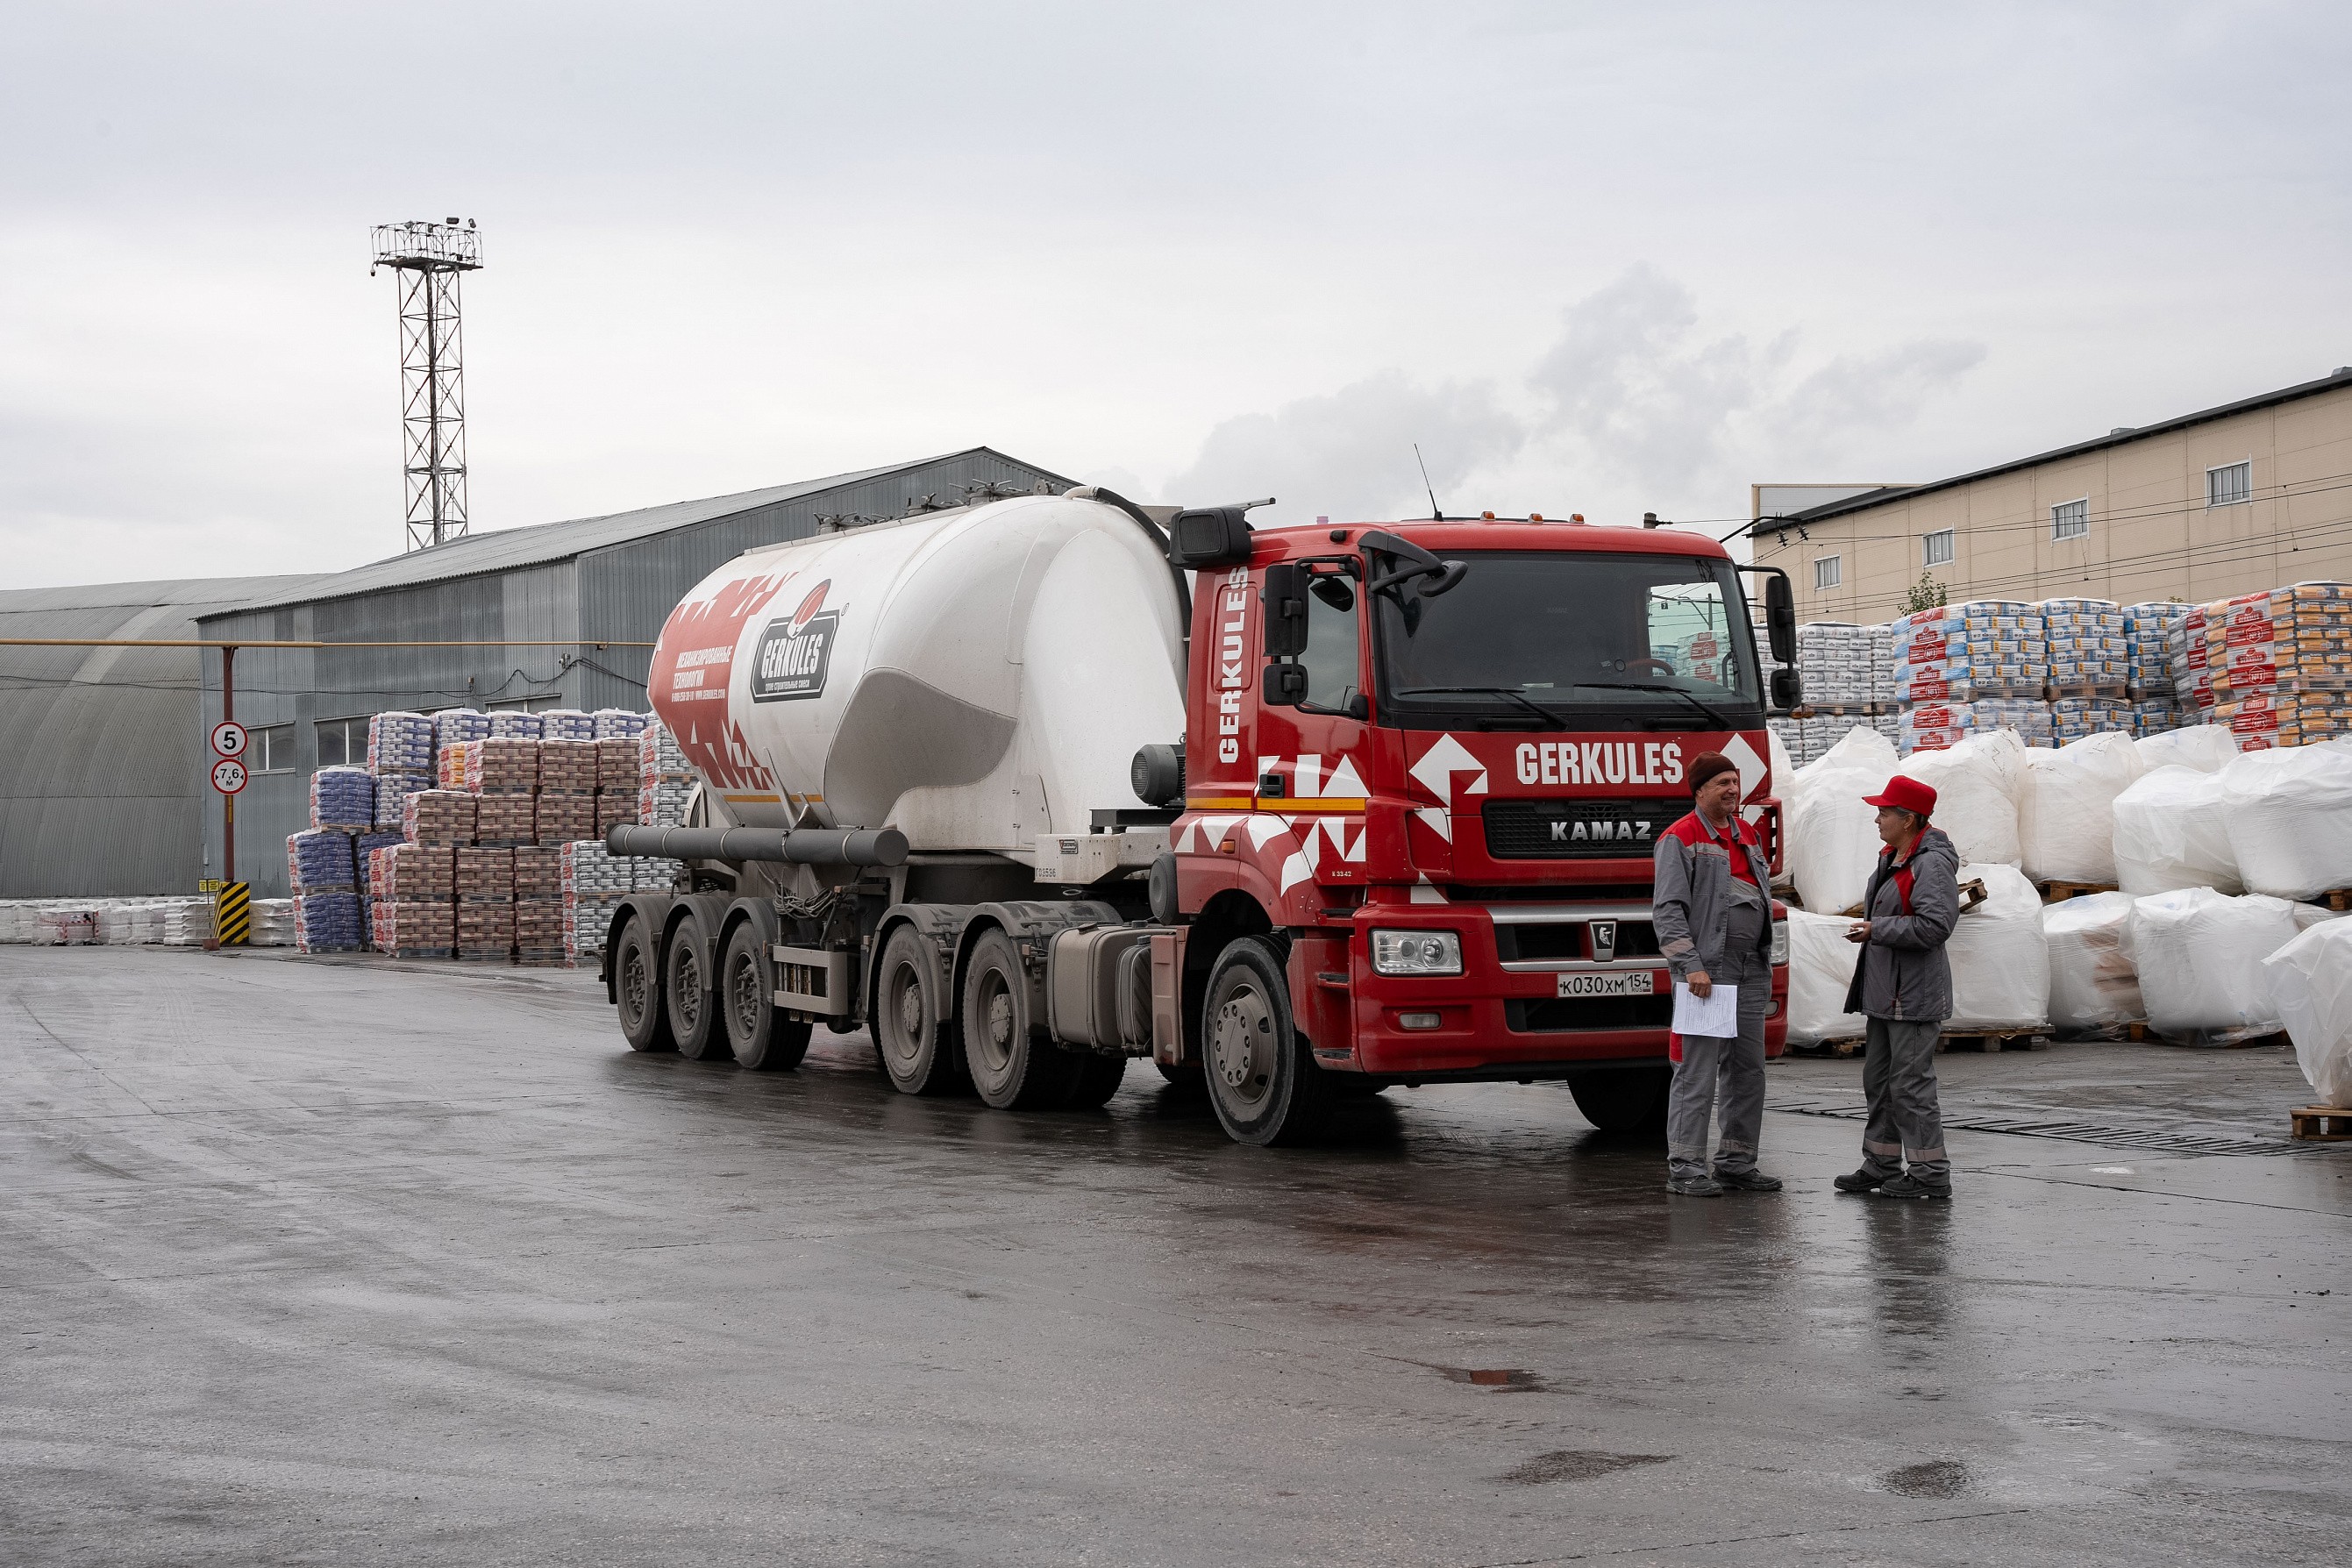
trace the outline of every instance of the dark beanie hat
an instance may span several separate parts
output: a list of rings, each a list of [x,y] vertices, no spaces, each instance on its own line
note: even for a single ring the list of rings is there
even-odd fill
[[[1727,772],[1736,773],[1738,770],[1736,763],[1720,752],[1710,752],[1699,754],[1689,765],[1687,778],[1690,790],[1694,795],[1714,777]]]

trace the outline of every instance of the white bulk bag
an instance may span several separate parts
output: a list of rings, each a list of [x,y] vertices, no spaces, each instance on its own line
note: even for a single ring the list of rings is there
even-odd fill
[[[2224,1045],[2280,1029],[2262,962],[2296,937],[2297,921],[2288,902],[2265,896],[2229,897],[2207,888],[2189,888],[2137,898],[2126,929],[2126,948],[2137,970],[2150,1026],[2161,1036],[2182,1043]]]
[[[1964,863],[1958,873],[1960,883],[1980,879],[1989,893],[1987,902],[1960,916],[1946,948],[1953,979],[1953,1014],[1944,1027],[1952,1031],[2044,1029],[2050,1026],[2050,958],[2042,926],[2042,901],[2033,886],[2014,865]]]
[[[2230,839],[2221,776],[2176,764],[2156,768],[2116,796],[2113,845],[2121,890],[2147,896],[2177,889],[2207,888],[2229,894],[2242,891]]]
[[[1845,1000],[1863,948],[1846,939],[1845,933],[1854,922],[1851,919],[1792,909],[1789,911],[1790,964],[1788,1004],[1788,1043],[1793,1046],[1810,1046],[1832,1039],[1861,1038],[1867,1025],[1863,1015],[1843,1012]]]
[[[1938,800],[1932,821],[1951,838],[1963,864],[2000,863],[2017,868],[2023,858],[2019,836],[2019,807],[2025,787],[2027,750],[2013,730],[1997,730],[1969,737],[1948,750],[1916,752],[1905,761],[1902,773],[1937,790]]]
[[[1858,728],[1850,731],[1819,759],[1796,773],[1787,816],[1788,844],[1784,858],[1792,883],[1808,910],[1832,914],[1860,904],[1883,844],[1877,834],[1874,810],[1863,798],[1881,792],[1898,766],[1892,743],[1874,731]]]
[[[2051,973],[2050,1015],[2054,1028],[2119,1034],[2123,1026],[2147,1019],[2137,972],[2124,947],[2124,933],[2136,900],[2131,894],[2105,892],[2074,898],[2044,908],[2042,924]]]
[[[2119,732],[2088,734],[2056,750],[2037,749],[2028,752],[2024,799],[2020,819],[2023,869],[2031,879],[2108,884],[2117,879],[2113,841],[2115,799],[2147,771],[2132,740]]]
[[[2307,899],[2335,889],[2352,888],[2352,745],[2335,741],[2322,744],[2261,750],[2239,756],[2219,773],[2228,837],[2241,879],[2250,890],[2293,900]]]
[[[2208,723],[2185,727],[2140,738],[2133,742],[2146,768],[2151,771],[2160,766],[2179,765],[2207,773],[2217,772],[2239,754],[2234,734],[2225,726]]]
[[[2352,921],[2330,921],[2309,929],[2262,962],[2273,1005],[2294,1042],[2298,1064],[2324,1106],[2352,1108]]]

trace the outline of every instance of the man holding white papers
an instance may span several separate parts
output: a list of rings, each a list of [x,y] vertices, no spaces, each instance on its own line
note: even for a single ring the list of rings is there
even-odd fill
[[[1654,853],[1654,927],[1675,983],[1675,1030],[1669,1054],[1676,1064],[1668,1103],[1668,1192],[1680,1195],[1716,1196],[1727,1189],[1777,1192],[1783,1184],[1755,1167],[1765,1096],[1765,1016],[1771,988],[1769,867],[1755,831],[1738,816],[1743,784],[1736,764],[1718,752],[1694,758],[1687,771],[1696,809],[1661,834]],[[1719,1105],[1720,1134],[1711,1174],[1706,1155],[1709,1124]]]

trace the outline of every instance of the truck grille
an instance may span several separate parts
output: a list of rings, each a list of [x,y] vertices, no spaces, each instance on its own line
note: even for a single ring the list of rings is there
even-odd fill
[[[1497,923],[1494,929],[1500,962],[1591,959],[1588,921],[1578,920],[1560,923]],[[1655,957],[1660,952],[1655,932],[1645,910],[1641,916],[1618,919],[1613,958]]]
[[[1691,809],[1684,799],[1655,797],[1610,800],[1490,799],[1482,809],[1487,854],[1497,859],[1649,858],[1662,832]]]
[[[1585,1030],[1622,1030],[1668,1027],[1671,1022],[1674,1000],[1670,996],[1579,997],[1506,1001],[1507,1027],[1515,1032],[1558,1032]]]

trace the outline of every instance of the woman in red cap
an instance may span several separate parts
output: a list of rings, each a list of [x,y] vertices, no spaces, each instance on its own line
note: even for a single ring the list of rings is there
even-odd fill
[[[1765,1017],[1771,993],[1771,927],[1769,865],[1755,831],[1738,817],[1743,783],[1736,764],[1717,752],[1694,758],[1686,771],[1696,809],[1662,833],[1654,854],[1654,929],[1673,975],[1698,997],[1707,997],[1717,984],[1736,986],[1737,1035],[1722,1037],[1680,1036],[1667,1110],[1668,1191],[1678,1195],[1715,1196],[1727,1190],[1777,1192],[1783,1184],[1756,1167],[1765,1095]],[[1706,1158],[1710,1119],[1719,1109],[1720,1132],[1711,1173]]]
[[[1934,1052],[1942,1025],[1952,1012],[1952,983],[1946,945],[1958,916],[1958,853],[1948,836],[1929,824],[1938,796],[1932,787],[1899,773],[1866,803],[1877,807],[1877,829],[1885,844],[1863,903],[1867,918],[1849,928],[1849,940],[1864,946],[1843,1006],[1867,1016],[1864,1083],[1868,1104],[1862,1168],[1833,1180],[1839,1191],[1909,1199],[1949,1199],[1950,1171],[1940,1123]]]

